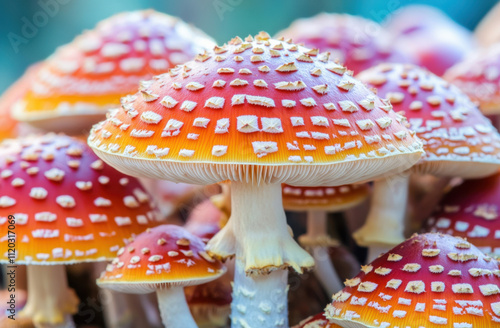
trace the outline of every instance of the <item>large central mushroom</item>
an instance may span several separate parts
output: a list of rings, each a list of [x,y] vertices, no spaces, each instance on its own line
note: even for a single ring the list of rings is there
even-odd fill
[[[412,167],[412,172],[435,175],[439,177],[450,178],[457,176],[465,178],[477,178],[494,174],[500,166],[500,136],[496,130],[464,93],[454,86],[426,70],[413,65],[393,64],[381,64],[359,74],[358,78],[369,85],[378,89],[378,95],[389,99],[395,110],[404,112],[412,128],[423,141],[426,155],[419,164]],[[405,211],[407,200],[409,172],[375,182],[371,209],[365,225],[353,235],[361,246],[383,247],[385,251],[404,240],[403,232]],[[369,259],[373,259],[378,255],[373,251]]]
[[[134,175],[197,184],[208,184],[231,180],[232,215],[228,223],[207,245],[209,252],[220,258],[237,257],[232,314],[233,327],[272,327],[287,324],[287,268],[291,267],[299,272],[312,267],[314,262],[310,255],[299,247],[289,234],[281,196],[281,183],[318,186],[347,184],[379,177],[389,170],[406,170],[422,156],[422,145],[403,124],[403,118],[395,113],[390,105],[378,98],[368,89],[349,75],[345,67],[328,60],[328,55],[284,41],[272,39],[265,32],[244,41],[237,36],[228,44],[197,56],[195,60],[144,83],[138,93],[124,98],[121,108],[110,112],[107,120],[94,126],[88,141],[101,158],[122,171]],[[391,140],[382,139],[381,134],[392,135]]]

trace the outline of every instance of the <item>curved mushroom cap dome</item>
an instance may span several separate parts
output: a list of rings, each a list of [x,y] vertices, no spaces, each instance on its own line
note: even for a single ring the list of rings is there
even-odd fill
[[[496,172],[500,165],[500,136],[489,120],[483,116],[475,104],[461,91],[441,78],[424,69],[414,65],[392,64],[380,64],[361,73],[356,77],[371,87],[377,88],[379,96],[389,99],[395,111],[402,111],[409,121],[411,128],[424,143],[426,155],[414,169],[426,173],[444,176],[460,176],[466,178],[471,178],[487,176]]]
[[[4,249],[0,254],[0,263],[8,263],[7,245],[11,219],[15,220],[16,248],[16,264],[62,264],[99,261],[105,261],[113,258],[117,250],[131,237],[150,227],[158,225],[159,221],[153,201],[137,179],[120,173],[100,160],[84,142],[62,135],[49,134],[16,139],[9,139],[0,144],[0,245]]]
[[[204,251],[205,245],[200,238],[190,233],[182,227],[171,225],[162,225],[148,230],[137,236],[129,245],[118,250],[117,256],[101,275],[97,282],[99,286],[127,293],[147,293],[173,286],[186,286],[202,284],[214,280],[227,271],[220,261],[213,259]]]
[[[499,263],[484,254],[478,249],[463,239],[441,234],[424,234],[414,236],[391,250],[366,266],[362,266],[360,273],[352,279],[346,280],[344,289],[333,296],[333,302],[325,308],[325,316],[333,322],[346,327],[373,327],[375,322],[377,326],[396,327],[425,327],[429,328],[450,327],[496,327],[500,321],[500,276]]]
[[[13,114],[16,118],[52,131],[79,132],[89,129],[91,125],[103,118],[107,109],[119,105],[119,98],[131,92],[135,91],[140,80],[148,79],[192,58],[196,54],[204,49],[213,47],[214,41],[201,31],[177,18],[151,10],[120,13],[100,22],[95,29],[83,32],[70,43],[60,47],[45,61],[30,82],[30,87],[27,93],[14,107]]]
[[[291,184],[336,185],[372,179],[392,170],[397,172],[408,168],[419,159],[422,153],[420,141],[406,128],[404,118],[393,111],[390,105],[377,97],[361,83],[350,76],[345,67],[328,60],[328,55],[283,41],[271,39],[264,32],[254,38],[234,39],[228,44],[197,56],[194,60],[142,84],[139,93],[122,98],[122,107],[109,112],[108,119],[94,126],[88,142],[102,158],[123,171],[132,174],[187,183],[209,184],[227,180],[240,181],[287,182]]]

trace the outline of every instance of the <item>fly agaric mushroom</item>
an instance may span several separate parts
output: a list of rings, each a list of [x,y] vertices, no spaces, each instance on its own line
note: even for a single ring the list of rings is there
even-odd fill
[[[194,60],[146,83],[148,88],[125,98],[122,108],[110,112],[107,120],[94,126],[89,137],[89,144],[103,160],[130,174],[195,184],[210,184],[231,180],[232,216],[228,223],[207,245],[208,251],[219,258],[236,257],[232,315],[233,325],[266,326],[287,325],[287,268],[291,267],[300,272],[313,266],[314,262],[310,255],[299,247],[289,234],[281,196],[281,182],[296,185],[339,185],[372,179],[392,170],[406,170],[422,156],[422,145],[403,125],[404,118],[393,111],[389,103],[382,101],[358,81],[351,77],[344,66],[328,61],[328,56],[291,43],[273,39],[263,32],[253,38],[234,38],[228,44],[197,56]],[[393,141],[382,140],[381,134],[395,135]],[[244,306],[247,311],[237,311]]]
[[[199,52],[214,46],[213,40],[201,31],[187,24],[178,18],[150,10],[120,13],[100,22],[95,28],[76,37],[72,42],[57,49],[55,53],[42,63],[38,71],[33,78],[27,94],[13,107],[13,114],[16,119],[50,131],[60,131],[80,134],[93,124],[104,118],[107,109],[118,106],[120,97],[136,90],[139,81],[150,78],[190,59]]]
[[[346,288],[334,295],[331,304],[326,307],[324,316],[334,323],[346,327],[376,327],[439,328],[443,327],[464,328],[479,327],[483,328],[498,327],[500,320],[500,271],[498,262],[486,256],[475,247],[463,239],[441,234],[424,234],[414,236],[366,266],[362,266],[361,271],[356,277],[345,282]]]
[[[282,185],[283,201],[283,206],[286,211],[307,211],[307,230],[306,234],[299,237],[300,244],[311,252],[315,261],[315,268],[314,273],[326,291],[330,295],[342,289],[342,284],[328,254],[328,248],[339,246],[338,240],[331,239],[327,232],[327,212],[339,212],[355,206],[367,198],[369,194],[369,188],[368,184],[361,184],[359,185],[346,185],[338,187],[295,187],[287,185]]]
[[[476,41],[470,31],[457,23],[440,10],[432,6],[420,5],[408,5],[388,16],[384,25],[385,29],[391,36],[391,41],[396,49],[414,58],[416,64],[426,68],[435,74],[440,76],[450,67],[464,58],[477,48]]]
[[[346,66],[357,74],[361,71],[383,62],[402,62],[406,63],[413,62],[411,58],[396,50],[389,41],[389,36],[379,24],[374,21],[366,19],[361,17],[344,14],[332,14],[322,13],[312,17],[299,19],[295,21],[285,30],[278,32],[277,36],[287,39],[292,39],[297,43],[303,43],[308,47],[312,47],[331,52],[331,57]]]
[[[76,313],[78,301],[72,290],[68,289],[64,265],[83,262],[105,261],[112,258],[121,245],[131,236],[157,224],[155,210],[151,205],[151,198],[144,190],[137,179],[125,176],[101,161],[84,142],[61,135],[49,134],[18,139],[9,139],[0,144],[0,229],[0,245],[4,250],[0,255],[0,263],[14,262],[20,265],[27,265],[28,285],[28,301],[18,316],[32,318],[36,326],[53,327],[64,322],[70,324],[69,314]],[[7,251],[11,237],[11,220],[15,220],[16,254]]]
[[[426,70],[413,65],[393,64],[382,64],[360,73],[357,77],[369,86],[378,88],[378,95],[389,99],[395,111],[403,111],[408,119],[411,127],[423,141],[426,155],[420,162],[412,168],[412,172],[447,177],[478,178],[494,174],[500,166],[500,136],[496,130],[464,93],[454,86]],[[405,211],[407,201],[409,172],[375,182],[370,213],[364,226],[353,234],[359,245],[372,247],[370,259],[376,258],[375,247],[380,247],[385,251],[404,240],[403,232]],[[381,138],[395,138],[387,135]]]
[[[204,250],[205,245],[200,239],[181,227],[173,225],[163,225],[147,230],[135,238],[128,246],[121,249],[117,256],[101,275],[97,282],[100,287],[111,289],[119,292],[141,294],[156,292],[163,324],[170,328],[193,328],[197,327],[189,311],[184,294],[183,287],[205,283],[218,278],[226,271],[223,265],[218,261],[210,257]]]
[[[500,115],[500,88],[498,85],[500,81],[500,45],[494,45],[478,51],[468,58],[452,67],[445,73],[444,78],[457,86],[474,101],[478,102],[481,110],[485,115]]]
[[[492,256],[500,257],[500,220],[499,216],[500,204],[500,172],[494,175],[486,178],[473,180],[467,180],[447,193],[440,203],[436,210],[423,225],[424,231],[445,233],[456,236],[465,238],[476,246],[485,253]]]
[[[231,311],[230,306],[232,300],[231,293],[231,287],[234,265],[233,261],[225,263],[228,271],[218,279],[201,285],[191,286],[185,288],[186,299],[194,319],[198,326],[210,328],[219,327],[223,328],[227,327],[229,316]],[[201,238],[203,242],[207,242],[220,230],[223,213],[214,205],[209,198],[196,206],[191,212],[184,227],[188,231]]]

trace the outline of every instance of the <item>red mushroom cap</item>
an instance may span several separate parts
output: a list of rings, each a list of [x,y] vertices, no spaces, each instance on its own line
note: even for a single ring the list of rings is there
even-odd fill
[[[346,185],[334,187],[298,187],[282,184],[282,196],[284,209],[289,211],[320,210],[325,210],[335,212],[346,210],[357,205],[367,198],[370,192],[370,188],[368,184],[360,184]]]
[[[423,229],[428,232],[439,232],[465,238],[476,246],[485,253],[500,258],[500,172],[487,178],[465,181],[445,195],[432,215],[423,225]]]
[[[344,14],[332,14],[322,13],[313,17],[299,19],[295,21],[286,29],[278,32],[277,37],[283,37],[286,39],[292,39],[297,43],[302,43],[306,46],[330,52],[332,58],[343,64],[356,73],[360,72],[382,62],[393,62],[410,63],[414,62],[412,58],[395,49],[390,42],[389,36],[379,24],[374,21],[357,16],[353,16]]]
[[[10,215],[15,217],[15,226],[17,257],[16,264],[63,264],[93,261],[105,261],[113,258],[119,247],[133,235],[158,224],[155,209],[152,205],[152,198],[145,191],[137,179],[124,175],[102,162],[85,143],[62,135],[47,134],[19,139],[9,139],[0,144],[0,245],[3,249],[0,255],[0,262],[5,263],[9,261],[7,250]]]
[[[426,155],[420,164],[413,169],[426,173],[444,176],[460,176],[466,178],[474,178],[490,175],[497,171],[500,164],[500,136],[489,120],[485,117],[463,92],[454,86],[426,70],[413,65],[393,64],[382,64],[360,73],[357,77],[370,86],[377,88],[379,96],[388,98],[396,111],[403,111],[412,128],[423,141]]]
[[[94,126],[88,142],[101,157],[126,172],[179,182],[209,184],[227,180],[238,181],[287,182],[292,184],[335,185],[367,180],[393,169],[397,171],[410,166],[421,157],[421,144],[404,125],[404,118],[399,116],[358,81],[349,76],[345,67],[329,61],[327,55],[288,42],[271,39],[265,32],[244,41],[237,37],[228,44],[197,56],[195,60],[143,84],[138,93],[124,98],[122,108],[112,111],[107,120]],[[342,166],[349,166],[349,174],[332,174]],[[390,141],[380,138],[381,133],[395,136]],[[379,162],[380,165],[364,165],[369,162]]]
[[[500,324],[500,267],[498,262],[486,256],[474,246],[463,239],[441,234],[424,234],[414,236],[391,250],[368,265],[362,267],[362,271],[356,277],[345,282],[346,288],[333,296],[333,301],[325,310],[325,316],[333,322],[348,327],[408,327],[415,328],[422,327],[431,328],[452,327],[479,327],[483,328],[496,327]]]
[[[51,119],[68,117],[65,123],[75,127],[86,128],[103,117],[107,109],[119,105],[118,98],[136,90],[138,83],[188,60],[201,51],[214,45],[213,40],[201,31],[177,18],[151,10],[120,13],[100,22],[95,29],[87,31],[75,38],[73,42],[61,47],[41,65],[40,69],[32,79],[29,91],[23,99],[16,105],[13,113],[17,119],[53,128],[55,130],[70,129],[66,126],[61,126],[60,122],[49,125]],[[78,116],[81,119],[71,119]]]
[[[417,64],[428,69],[435,74],[440,76],[450,67],[464,58],[478,47],[471,31],[458,24],[444,13],[435,7],[422,5],[408,5],[388,16],[385,26],[386,30],[391,34],[391,38],[396,49],[414,58]]]
[[[444,78],[450,82],[456,85],[474,101],[478,102],[482,112],[487,115],[496,114],[500,114],[500,45],[497,44],[481,50],[468,57],[451,68],[445,73]]]
[[[187,286],[200,284],[214,280],[226,272],[225,267],[218,261],[212,258],[204,251],[205,245],[200,239],[183,228],[175,225],[162,225],[146,231],[138,236],[127,246],[118,251],[118,255],[101,275],[97,282],[99,286],[122,292],[133,293],[147,293],[173,286]]]

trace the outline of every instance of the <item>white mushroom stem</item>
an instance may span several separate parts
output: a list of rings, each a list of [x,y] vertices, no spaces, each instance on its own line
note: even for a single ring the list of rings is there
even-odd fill
[[[183,287],[170,287],[172,288],[158,290],[156,291],[161,316],[164,326],[170,328],[198,328],[192,316],[185,298]]]
[[[335,241],[331,239],[327,233],[327,212],[310,210],[307,217],[307,233],[299,239],[302,245],[312,253],[315,263],[314,273],[323,287],[330,296],[342,289],[343,285],[334,267],[329,254],[329,248],[335,244]]]
[[[20,317],[31,318],[36,328],[70,328],[75,327],[71,315],[77,312],[79,301],[76,295],[72,289],[68,288],[66,272],[64,265],[30,265],[27,267],[28,289],[28,297],[26,305],[20,313]]]
[[[267,274],[258,276],[247,276],[244,270],[244,264],[241,260],[236,260],[235,275],[233,289],[233,301],[231,305],[231,328],[263,327],[261,328],[280,327],[288,327],[287,299],[288,291],[288,283],[287,285],[288,274],[288,270],[277,270]]]
[[[259,307],[261,296],[256,294],[263,291],[261,286],[273,291],[283,289],[287,283],[287,267],[293,267],[297,272],[301,272],[305,268],[311,268],[315,265],[313,258],[295,242],[289,232],[282,204],[280,183],[259,185],[247,183],[232,182],[231,187],[232,214],[228,223],[207,245],[208,252],[216,256],[226,258],[235,254],[237,263],[234,286],[235,296],[233,300],[234,304],[246,304],[246,308],[252,308]],[[283,304],[274,303],[271,316],[266,309],[260,311],[261,316],[249,316],[248,312],[233,305],[232,318],[232,327],[273,327],[281,322],[286,325],[288,313],[287,308],[287,302],[283,300]],[[245,286],[254,286],[255,296],[251,298],[244,296]],[[245,326],[243,322],[247,322],[249,326]],[[246,298],[243,302],[240,297]]]
[[[405,240],[404,233],[404,226],[409,183],[409,173],[405,172],[391,177],[375,181],[372,199],[370,208],[370,212],[364,225],[352,235],[358,244],[357,245],[370,247],[375,246],[379,249],[369,252],[373,256],[378,256],[378,251],[388,251]],[[367,263],[371,262],[374,258],[368,258]]]

